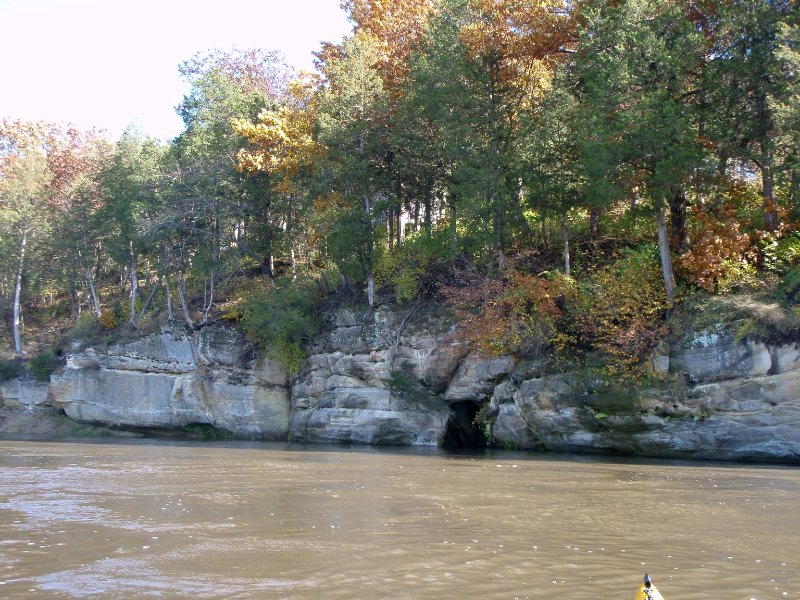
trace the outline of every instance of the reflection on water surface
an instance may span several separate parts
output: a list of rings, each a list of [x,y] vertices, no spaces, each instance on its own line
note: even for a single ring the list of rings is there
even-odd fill
[[[0,442],[0,597],[7,598],[397,598],[473,598],[612,599],[632,597],[644,571],[649,571],[667,600],[800,598],[800,468],[510,454],[460,455],[430,451],[357,449],[254,444]]]

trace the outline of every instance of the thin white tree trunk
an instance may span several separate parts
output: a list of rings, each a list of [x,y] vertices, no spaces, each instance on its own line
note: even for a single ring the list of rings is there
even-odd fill
[[[182,276],[177,283],[179,298],[185,320],[190,328],[194,328],[194,324],[191,318],[186,298],[185,287],[185,280]]]
[[[137,323],[136,316],[136,306],[138,287],[138,278],[137,259],[136,252],[131,243],[130,284],[131,282],[130,299],[130,314],[129,323],[135,327]]]
[[[18,260],[13,307],[13,332],[15,351],[17,357],[22,358],[23,351],[20,328],[21,318],[21,295],[22,279],[24,267],[24,261],[28,236],[28,229],[23,229]]]
[[[374,277],[372,265],[372,232],[372,222],[371,203],[369,197],[365,196],[364,201],[364,205],[368,228],[368,240],[367,275],[367,287],[368,305],[373,308],[374,305]]]
[[[214,284],[215,278],[213,269],[210,274],[210,278],[209,289],[207,296],[207,302],[204,306],[202,322],[203,324],[207,323],[210,311],[213,306],[214,298]]]
[[[87,267],[87,275],[86,279],[93,305],[93,311],[98,319],[101,317],[101,307],[98,294],[96,288],[93,277],[91,273],[91,269]]]
[[[86,282],[88,287],[93,304],[93,310],[98,320],[101,316],[101,307],[91,266],[88,264],[88,260],[84,259],[84,266]],[[84,248],[84,256],[88,245],[85,235],[83,240]]]
[[[656,211],[658,243],[666,294],[671,307],[674,306],[675,296],[675,283],[669,242],[665,220],[663,207],[659,206]]]
[[[160,279],[157,279],[153,282],[151,290],[140,312],[137,321],[141,322],[155,295],[155,294],[160,286]]]
[[[174,320],[174,316],[171,295],[171,289],[169,275],[165,274],[164,278],[165,284],[166,302],[168,314],[168,320],[170,323]]]
[[[566,211],[562,216],[562,225],[564,248],[564,266],[565,274],[568,278],[571,274],[570,251],[569,235]]]

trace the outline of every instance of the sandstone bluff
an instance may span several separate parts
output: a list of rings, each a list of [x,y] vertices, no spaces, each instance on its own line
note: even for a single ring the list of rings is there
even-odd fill
[[[312,343],[307,367],[294,379],[271,360],[258,356],[237,330],[216,325],[188,333],[178,329],[99,349],[86,348],[68,356],[65,368],[52,376],[49,385],[11,379],[0,386],[3,414],[60,411],[74,421],[127,429],[175,430],[194,425],[210,426],[237,436],[260,439],[370,444],[472,446],[490,444],[497,447],[556,451],[620,453],[648,456],[800,462],[800,351],[795,343],[772,346],[745,340],[738,341],[725,329],[686,336],[653,358],[654,367],[670,382],[623,398],[605,399],[606,389],[574,372],[555,373],[537,361],[517,361],[509,356],[486,358],[471,354],[436,317],[417,317],[408,323],[401,312],[380,308],[376,310],[340,310],[331,316],[331,327]]]

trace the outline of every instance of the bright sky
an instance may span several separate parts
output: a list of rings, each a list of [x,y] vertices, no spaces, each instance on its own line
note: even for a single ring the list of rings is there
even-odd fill
[[[130,124],[137,124],[145,134],[167,139],[179,134],[183,126],[174,109],[188,89],[178,74],[177,65],[197,53],[216,48],[223,50],[257,48],[283,51],[288,63],[298,68],[312,68],[312,51],[319,49],[321,41],[338,42],[351,28],[337,0],[0,0],[0,117],[69,122],[82,127],[98,126],[116,136]]]

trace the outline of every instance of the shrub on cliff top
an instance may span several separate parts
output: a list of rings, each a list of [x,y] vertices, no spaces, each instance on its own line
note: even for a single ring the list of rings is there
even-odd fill
[[[557,273],[550,277],[538,277],[510,271],[501,279],[489,279],[473,273],[465,273],[465,278],[443,291],[459,322],[459,334],[466,338],[474,350],[486,355],[514,354],[518,356],[533,356],[541,354],[550,348],[563,346],[568,342],[563,321],[565,304],[575,297],[574,281]]]
[[[21,368],[19,360],[2,360],[0,363],[0,383],[13,378],[20,374]]]
[[[604,359],[606,373],[625,381],[631,382],[641,376],[640,366],[651,351],[668,331],[665,315],[669,304],[663,286],[658,259],[658,250],[653,246],[647,245],[631,251],[608,267],[599,271],[583,289],[574,311],[574,322],[579,340],[585,348],[600,352]]]
[[[47,351],[38,354],[32,358],[29,363],[29,369],[32,376],[39,382],[45,382],[49,381],[51,373],[53,372],[56,366],[56,361],[52,353],[52,352]]]
[[[319,332],[323,323],[318,308],[318,288],[312,280],[302,280],[292,281],[287,279],[279,282],[275,288],[270,288],[255,296],[244,301],[241,307],[241,324],[248,337],[259,346],[266,349],[272,358],[283,365],[293,375],[298,372],[306,355],[302,346]]]
[[[695,331],[712,330],[721,325],[730,330],[736,341],[746,339],[775,343],[781,343],[797,339],[800,334],[800,312],[797,307],[787,307],[772,299],[745,294],[739,294],[725,297],[697,297],[688,302],[679,316],[681,323],[675,323],[684,331]]]

